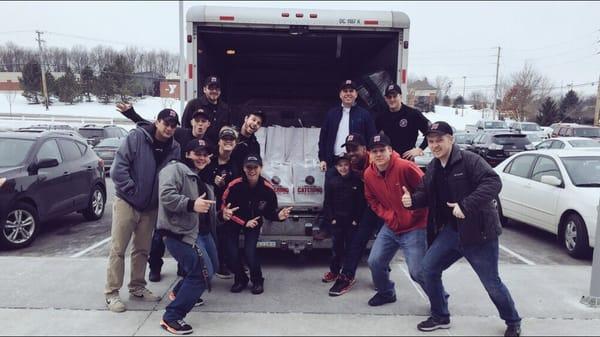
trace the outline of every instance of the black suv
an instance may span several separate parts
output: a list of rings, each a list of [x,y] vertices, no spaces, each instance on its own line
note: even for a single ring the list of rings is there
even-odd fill
[[[113,125],[99,125],[89,124],[91,125],[86,125],[78,129],[79,134],[84,138],[86,138],[88,143],[93,146],[97,145],[101,140],[108,138],[123,138],[127,136],[128,132],[124,129],[120,127]]]
[[[493,167],[494,167],[507,158],[516,153],[528,150],[534,150],[535,148],[525,134],[515,133],[480,133],[473,139],[472,144],[467,146],[467,150],[471,151],[480,155]]]
[[[46,131],[42,132],[0,132],[0,246],[7,248],[22,248],[32,243],[40,229],[40,222],[73,212],[80,212],[88,220],[97,220],[103,216],[106,202],[106,188],[103,162],[81,138],[74,134],[70,135],[63,132]]]

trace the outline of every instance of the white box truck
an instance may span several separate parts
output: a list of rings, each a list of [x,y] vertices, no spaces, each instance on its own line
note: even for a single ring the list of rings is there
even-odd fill
[[[207,76],[214,75],[221,77],[223,99],[230,105],[234,118],[241,124],[243,116],[249,111],[260,110],[267,114],[268,124],[286,127],[319,128],[330,108],[340,103],[338,90],[341,82],[347,79],[355,80],[359,85],[359,103],[374,113],[386,107],[382,92],[387,85],[393,82],[400,84],[405,100],[407,93],[407,64],[410,22],[406,14],[396,11],[254,8],[209,6],[194,6],[188,10],[186,19],[187,41],[187,72],[184,83],[185,99],[189,100],[202,94],[202,83]],[[267,223],[263,226],[259,247],[290,249],[297,253],[305,249],[331,247],[331,240],[313,241],[312,232],[318,224],[322,205],[294,204],[294,212],[288,221],[281,223]],[[316,152],[313,159],[318,160]]]

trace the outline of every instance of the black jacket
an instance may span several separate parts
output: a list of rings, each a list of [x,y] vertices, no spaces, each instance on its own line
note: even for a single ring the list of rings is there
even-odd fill
[[[233,180],[228,186],[223,195],[222,202],[222,208],[230,203],[232,208],[239,207],[230,221],[226,221],[226,225],[245,226],[248,221],[256,217],[262,217],[258,220],[259,224],[255,229],[261,228],[263,221],[263,217],[272,221],[280,221],[278,215],[278,203],[276,194],[271,184],[261,177],[255,187],[251,188],[245,176]]]
[[[245,137],[240,133],[238,138],[236,147],[235,147],[231,156],[234,166],[240,175],[243,171],[243,162],[247,155],[252,154],[260,156],[260,145],[255,135],[254,134],[249,137]]]
[[[401,155],[407,151],[414,148],[417,140],[419,130],[423,135],[427,132],[430,123],[428,119],[418,110],[403,104],[398,112],[392,112],[388,110],[379,114],[376,120],[376,126],[377,132],[383,131],[389,137],[390,137],[392,148]],[[424,150],[427,146],[427,141],[425,138],[419,147]]]
[[[217,104],[210,103],[203,93],[199,98],[194,98],[187,103],[184,110],[181,123],[183,128],[191,128],[191,122],[193,114],[196,111],[200,108],[204,109],[211,117],[211,125],[206,132],[205,139],[209,140],[213,144],[217,144],[219,131],[224,126],[228,126],[232,125],[230,107],[220,99],[218,100]]]
[[[497,238],[502,232],[498,213],[493,204],[493,200],[501,190],[502,184],[499,176],[483,158],[473,153],[461,150],[458,146],[454,145],[447,167],[450,171],[448,182],[451,190],[451,196],[459,205],[465,216],[465,219],[457,219],[457,226],[461,244],[466,245],[479,244]],[[444,224],[438,220],[439,216],[433,211],[437,210],[434,181],[435,171],[440,164],[438,159],[434,159],[428,166],[423,182],[412,196],[413,202],[413,208],[421,208],[428,207],[433,213],[428,228],[429,234],[435,236]]]
[[[348,176],[343,177],[338,174],[328,179],[325,191],[325,198],[323,207],[325,220],[329,222],[335,219],[339,222],[342,219],[359,222],[366,206],[366,201],[364,193],[364,184],[359,176],[352,171]]]
[[[216,196],[218,209],[220,209],[222,201],[222,197],[228,185],[236,178],[240,176],[240,173],[238,169],[234,164],[232,158],[226,163],[222,165],[219,165],[218,153],[215,153],[212,158],[210,163],[201,173],[202,178],[206,183],[210,184],[214,187],[214,191]],[[224,184],[221,188],[214,183],[216,176],[224,176]]]

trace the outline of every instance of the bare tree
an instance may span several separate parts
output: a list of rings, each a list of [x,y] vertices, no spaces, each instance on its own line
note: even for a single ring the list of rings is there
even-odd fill
[[[18,91],[14,90],[10,90],[4,92],[5,97],[7,100],[9,104],[9,113],[11,116],[12,118],[12,107],[16,99],[16,97],[18,93]]]
[[[529,63],[526,62],[522,70],[512,75],[510,83],[510,89],[504,93],[502,103],[502,110],[518,120],[534,120],[536,116],[537,107],[541,102],[550,92],[551,86],[549,80],[540,73]]]
[[[85,46],[77,45],[72,47],[69,53],[70,65],[73,68],[74,72],[80,74],[86,66],[91,66],[91,61],[90,54]]]
[[[447,76],[437,76],[435,80],[435,85],[438,90],[437,95],[439,101],[442,101],[444,96],[448,96],[453,83]]]
[[[483,92],[479,91],[473,91],[470,95],[469,99],[473,105],[473,108],[477,110],[487,108],[487,98],[485,94]]]

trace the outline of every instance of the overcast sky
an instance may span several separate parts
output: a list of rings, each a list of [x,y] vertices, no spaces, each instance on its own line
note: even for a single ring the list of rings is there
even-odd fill
[[[436,76],[452,77],[454,94],[463,92],[463,76],[466,76],[466,91],[480,90],[488,94],[493,92],[497,46],[502,47],[500,72],[501,76],[508,77],[528,62],[550,79],[556,87],[555,93],[561,93],[560,87],[573,83],[577,92],[593,95],[600,73],[600,2],[365,2],[221,2],[217,4],[262,7],[395,10],[406,12],[411,21],[409,60],[409,75],[414,76],[427,76],[433,83]],[[178,1],[156,2],[89,2],[31,2],[0,2],[0,44],[11,41],[23,46],[37,47],[34,31],[41,30],[47,32],[44,36],[48,46],[71,47],[78,44],[90,47],[100,44],[123,48],[127,45],[134,45],[143,49],[166,49],[178,54]],[[184,1],[185,9],[195,5],[214,4],[218,2]]]

